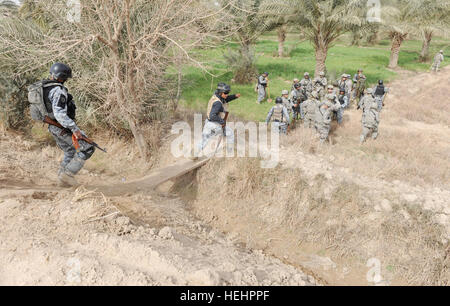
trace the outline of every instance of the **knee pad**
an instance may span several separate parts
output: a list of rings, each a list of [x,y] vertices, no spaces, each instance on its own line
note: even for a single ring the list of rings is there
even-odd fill
[[[75,156],[65,168],[65,172],[66,171],[70,173],[68,174],[75,175],[81,170],[85,163],[85,160],[78,156],[79,155]]]
[[[77,155],[82,159],[85,161],[91,158],[95,151],[95,147],[91,147],[86,150],[78,152]]]

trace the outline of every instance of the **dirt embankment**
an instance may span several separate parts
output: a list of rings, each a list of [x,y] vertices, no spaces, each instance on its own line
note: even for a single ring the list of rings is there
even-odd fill
[[[259,251],[248,249],[238,245],[234,236],[221,233],[192,216],[178,198],[142,190],[136,194],[123,194],[109,198],[101,193],[80,188],[76,190],[57,188],[56,181],[57,161],[62,155],[54,146],[24,139],[17,135],[2,133],[0,140],[0,285],[314,285],[316,280],[299,270]],[[80,180],[90,185],[113,185],[117,186],[134,178],[139,174],[135,167],[144,173],[146,167],[134,159],[132,149],[124,149],[124,144],[109,143],[110,155],[98,155],[87,163],[87,167],[80,176]]]

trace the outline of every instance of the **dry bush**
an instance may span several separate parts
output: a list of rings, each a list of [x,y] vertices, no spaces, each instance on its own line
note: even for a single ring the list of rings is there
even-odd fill
[[[89,123],[102,124],[121,134],[130,130],[143,157],[148,156],[148,147],[143,126],[165,118],[169,115],[177,96],[178,71],[185,62],[193,62],[202,67],[201,63],[190,56],[190,51],[194,48],[207,45],[212,41],[225,38],[233,32],[233,26],[227,26],[232,18],[224,12],[224,8],[218,9],[204,1],[193,0],[157,1],[135,0],[114,1],[104,0],[81,0],[81,14],[79,22],[68,22],[67,17],[69,10],[64,1],[36,1],[34,9],[45,21],[43,25],[32,20],[16,17],[2,19],[0,23],[0,70],[22,75],[30,72],[40,74],[47,70],[52,62],[59,61],[68,63],[74,69],[74,78],[69,84],[85,111]]]

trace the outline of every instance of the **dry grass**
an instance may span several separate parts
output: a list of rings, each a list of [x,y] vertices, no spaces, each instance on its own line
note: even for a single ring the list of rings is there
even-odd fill
[[[277,232],[286,248],[296,248],[296,245],[312,244],[319,248],[328,250],[330,255],[341,260],[357,260],[362,266],[371,257],[379,258],[383,264],[383,269],[389,268],[391,273],[409,284],[422,285],[450,285],[448,259],[445,255],[449,246],[441,241],[445,234],[444,229],[433,221],[430,213],[426,213],[417,206],[412,206],[403,202],[394,194],[384,196],[394,203],[392,212],[377,212],[374,208],[380,200],[370,196],[369,190],[350,182],[336,183],[328,180],[322,175],[318,175],[313,179],[307,178],[299,169],[286,169],[262,170],[256,160],[239,159],[213,162],[200,170],[197,194],[197,201],[193,202],[195,210],[201,217],[208,219],[217,226],[221,222],[234,232],[239,233],[242,240],[251,247],[264,247]],[[211,201],[210,190],[223,190]],[[282,258],[284,254],[281,247],[278,251],[271,249],[274,254]],[[293,244],[292,237],[296,237],[298,243]],[[409,218],[405,219],[405,211]]]

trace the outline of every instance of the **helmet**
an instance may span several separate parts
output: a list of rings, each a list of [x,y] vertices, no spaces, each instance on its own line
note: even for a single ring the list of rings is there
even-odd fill
[[[347,74],[342,74],[341,78],[347,78]]]
[[[325,74],[322,70],[319,74],[320,76],[324,76]]]
[[[373,93],[373,89],[371,88],[367,88],[366,91],[367,94],[372,94]]]
[[[61,63],[55,63],[51,66],[50,71],[50,75],[57,79],[59,79],[65,81],[69,78],[72,78],[72,70],[68,65]]]
[[[327,100],[334,100],[335,99],[335,95],[333,94],[327,94],[326,97]]]
[[[363,72],[363,69],[358,69],[358,72]]]
[[[275,101],[277,104],[283,103],[282,102],[282,98],[281,97],[277,97]]]
[[[309,76],[310,75],[309,72],[305,72],[304,75],[305,76]]]
[[[225,83],[219,83],[217,88],[217,92],[220,93],[222,93],[229,94],[231,90],[231,87]]]
[[[297,78],[296,77],[293,81],[293,82],[298,83],[300,80]]]
[[[343,88],[342,87],[339,91],[339,93],[345,93],[345,89]]]
[[[295,83],[294,85],[294,89],[295,88],[297,89],[301,87],[301,84],[299,83]]]
[[[440,49],[440,53],[443,53],[445,51],[441,50]]]
[[[383,80],[379,80],[378,83],[379,85],[383,85]]]
[[[289,93],[289,91],[287,90],[283,90],[282,93],[282,95],[288,95]]]
[[[327,89],[334,89],[334,86],[333,85],[329,85],[328,84]]]
[[[268,76],[270,74],[267,72],[262,73]]]

